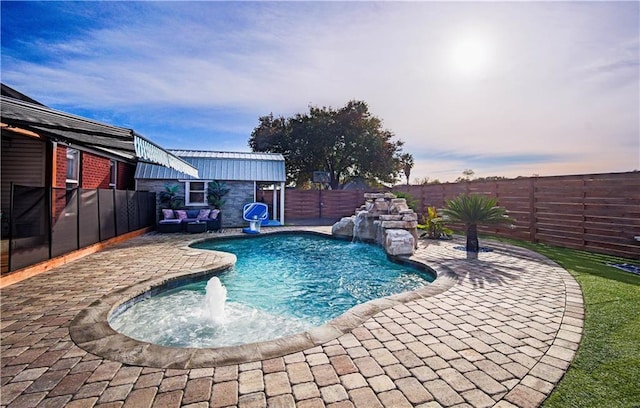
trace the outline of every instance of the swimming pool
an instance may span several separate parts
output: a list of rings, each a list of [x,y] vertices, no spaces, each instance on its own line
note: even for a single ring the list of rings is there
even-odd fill
[[[164,291],[157,295],[136,303],[111,317],[110,322],[114,329],[136,339],[173,347],[221,347],[269,340],[298,333],[323,324],[359,304],[375,299],[417,289],[429,284],[435,278],[432,274],[416,267],[390,261],[380,247],[305,234],[271,234],[244,238],[210,240],[193,245],[195,248],[229,252],[237,256],[236,266],[217,275],[228,292],[223,323],[211,321],[204,310],[205,288],[209,277]]]

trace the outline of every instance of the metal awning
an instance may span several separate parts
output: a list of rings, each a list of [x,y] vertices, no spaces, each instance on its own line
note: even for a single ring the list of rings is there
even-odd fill
[[[138,134],[130,129],[113,126],[93,121],[88,119],[51,109],[45,106],[16,99],[2,95],[0,99],[0,109],[2,120],[8,126],[27,130],[55,141],[64,142],[99,150],[126,158],[137,158],[142,160],[171,168],[198,179],[198,170],[190,164]]]
[[[156,145],[148,140],[142,137],[134,132],[134,146],[137,157],[143,160],[170,168],[195,178],[199,178],[198,169],[186,162]]]

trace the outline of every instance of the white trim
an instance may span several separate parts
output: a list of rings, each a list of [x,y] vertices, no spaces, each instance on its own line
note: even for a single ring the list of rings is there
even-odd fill
[[[185,186],[185,205],[190,206],[208,206],[207,194],[208,184],[211,180],[184,180]],[[194,190],[194,192],[203,192],[204,197],[203,198],[203,202],[191,202],[190,199],[191,188],[191,183],[203,183],[204,187],[204,190]]]
[[[271,218],[274,220],[277,220],[278,209],[277,190],[277,186],[274,182],[273,186],[272,199],[272,205],[273,213]]]
[[[285,210],[285,182],[281,182],[280,185],[280,222],[283,226],[285,224],[285,220],[284,216]]]
[[[110,167],[110,177],[109,188],[113,189],[117,189],[118,175],[118,161],[114,159],[109,159]],[[114,183],[111,183],[111,178],[113,169],[115,169],[114,179]],[[113,168],[110,165],[114,164]]]
[[[80,177],[80,150],[71,148],[66,148],[66,165],[65,184],[74,184],[79,185]],[[70,154],[71,152],[73,157],[75,154],[75,160],[72,161],[73,165],[75,168],[75,178],[66,178],[69,174],[69,166]]]
[[[251,202],[256,202],[257,200],[257,182],[255,181],[253,181],[253,201]]]

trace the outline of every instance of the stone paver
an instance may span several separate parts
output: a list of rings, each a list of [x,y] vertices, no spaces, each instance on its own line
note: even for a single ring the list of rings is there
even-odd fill
[[[178,361],[163,367],[152,362],[163,357],[151,354],[146,360],[125,360],[136,356],[124,351],[119,358],[106,357],[96,350],[109,347],[105,342],[93,351],[81,342],[83,331],[72,339],[69,328],[80,314],[92,313],[90,306],[118,291],[171,274],[210,269],[224,260],[217,253],[187,248],[192,240],[239,234],[238,229],[229,229],[223,234],[146,234],[2,289],[1,407],[51,406],[84,407],[273,407],[332,408],[374,407],[539,407],[567,370],[577,351],[582,334],[584,311],[580,287],[567,272],[545,258],[527,250],[492,242],[493,252],[480,253],[477,259],[467,258],[465,253],[453,248],[461,242],[421,242],[413,260],[429,265],[440,277],[419,296],[406,297],[400,302],[388,303],[356,327],[311,345],[253,361],[232,361],[218,366],[196,361],[194,355],[174,354]],[[293,226],[277,229],[263,228],[264,232],[301,229]],[[327,233],[327,227],[306,227],[314,232]]]

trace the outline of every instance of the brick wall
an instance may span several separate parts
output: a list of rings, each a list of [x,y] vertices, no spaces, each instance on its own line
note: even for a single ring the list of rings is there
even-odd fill
[[[230,192],[224,197],[225,203],[222,210],[224,215],[223,222],[226,226],[244,227],[249,226],[247,222],[242,219],[242,209],[245,204],[250,203],[254,201],[254,182],[232,181],[228,181],[224,183],[230,188]]]
[[[67,150],[66,146],[58,145],[55,152],[56,158],[56,165],[55,184],[54,187],[66,188],[66,169],[67,165],[66,154]]]
[[[110,159],[86,152],[81,151],[81,168],[80,175],[81,187],[90,189],[93,188],[108,189],[110,180]],[[117,180],[116,188],[123,190],[135,190],[135,165],[130,164],[118,161]],[[66,183],[67,157],[66,158],[67,147],[62,145],[58,145],[55,152],[56,158],[56,172],[53,187],[66,188]]]
[[[110,174],[110,159],[85,152],[81,152],[81,188],[98,188],[107,189],[109,188]]]

